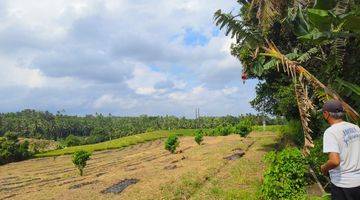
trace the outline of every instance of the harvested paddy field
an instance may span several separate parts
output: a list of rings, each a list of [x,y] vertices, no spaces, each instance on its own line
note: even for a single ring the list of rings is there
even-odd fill
[[[277,134],[269,132],[253,132],[246,138],[242,138],[237,135],[233,135],[221,137],[205,137],[204,145],[197,145],[192,137],[181,137],[177,154],[171,154],[164,149],[164,140],[157,140],[120,149],[94,152],[85,169],[84,176],[79,176],[77,169],[73,166],[70,155],[41,158],[15,163],[11,163],[0,167],[0,199],[192,199],[208,199],[212,196],[222,200],[228,197],[220,195],[223,190],[239,190],[235,195],[244,195],[253,193],[257,188],[261,180],[263,168],[262,157],[266,151],[271,150],[277,139]]]

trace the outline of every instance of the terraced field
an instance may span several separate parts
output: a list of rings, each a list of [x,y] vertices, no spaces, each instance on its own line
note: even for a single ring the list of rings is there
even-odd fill
[[[237,135],[232,135],[224,137],[206,137],[203,145],[198,145],[194,142],[192,137],[182,137],[179,152],[175,154],[171,154],[164,149],[164,143],[161,139],[116,150],[109,150],[94,152],[84,172],[84,176],[79,176],[71,161],[71,156],[67,155],[55,157],[38,158],[17,163],[11,163],[0,167],[0,199],[188,199],[193,198],[198,199],[209,198],[205,196],[213,196],[211,188],[219,186],[216,181],[228,173],[240,163],[251,167],[242,172],[244,177],[251,180],[250,182],[242,181],[240,187],[232,185],[226,186],[226,183],[219,182],[222,186],[233,187],[245,192],[239,195],[255,192],[258,184],[261,180],[263,165],[260,157],[276,142],[276,134],[268,132],[253,132],[246,138],[242,138]],[[239,148],[247,152],[244,157],[237,160],[228,160],[223,158],[233,154],[235,150]],[[124,180],[132,184],[128,187],[120,187]],[[229,184],[234,184],[235,180],[229,174]]]

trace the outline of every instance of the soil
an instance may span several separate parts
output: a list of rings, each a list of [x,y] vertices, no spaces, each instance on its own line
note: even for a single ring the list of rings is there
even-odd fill
[[[181,182],[182,177],[194,172],[203,180],[211,180],[213,175],[208,173],[218,169],[224,166],[224,163],[236,163],[222,159],[226,156],[240,152],[231,150],[237,148],[245,150],[253,139],[242,138],[237,135],[228,135],[230,136],[210,137],[204,137],[205,145],[197,145],[194,141],[193,137],[180,137],[180,146],[183,151],[181,154],[170,154],[164,148],[164,140],[159,140],[120,149],[108,150],[104,151],[94,152],[84,171],[84,176],[79,176],[77,170],[74,166],[71,160],[71,155],[59,156],[54,160],[52,157],[46,158],[34,159],[0,166],[0,199],[6,198],[11,199],[60,199],[64,200],[77,199],[126,199],[134,199],[138,200],[147,199],[162,199],[164,195],[163,187],[169,185],[174,185]],[[121,191],[121,195],[115,192],[122,188],[120,180],[132,180],[132,179],[140,181]],[[263,138],[269,136],[262,134],[252,133]],[[246,152],[241,161],[250,153]],[[257,141],[254,146],[258,146]]]
[[[234,153],[235,151],[235,153],[229,156],[225,157],[224,158],[224,159],[229,160],[236,160],[240,158],[245,155],[245,151],[241,149],[235,149]]]
[[[100,182],[98,180],[94,180],[94,181],[79,183],[81,184],[77,184],[69,187],[69,189],[77,189],[87,185],[91,185],[92,184]]]
[[[102,193],[106,194],[107,193],[113,193],[118,194],[125,190],[125,189],[131,185],[135,184],[140,181],[138,180],[140,179],[126,179],[119,182],[120,183],[115,184],[112,186],[106,189],[101,192]]]

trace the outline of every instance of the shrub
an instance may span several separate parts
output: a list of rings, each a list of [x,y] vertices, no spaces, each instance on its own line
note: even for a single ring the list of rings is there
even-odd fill
[[[165,143],[165,149],[171,152],[171,153],[175,153],[176,149],[179,145],[178,137],[175,135],[170,135],[167,139]]]
[[[304,135],[302,129],[302,125],[300,121],[298,121],[292,120],[288,122],[286,126],[284,126],[282,131],[281,131],[284,137],[291,140],[293,142],[298,146],[303,146],[304,140]]]
[[[264,175],[264,180],[263,184],[261,188],[261,194],[262,198],[266,200],[281,199],[298,199],[304,196],[305,192],[305,187],[307,180],[306,174],[308,170],[307,163],[300,150],[296,148],[287,148],[278,153],[271,152],[266,155],[265,160],[269,166]]]
[[[323,152],[323,143],[322,138],[321,138],[314,140],[314,142],[315,147],[310,150],[310,155],[307,157],[309,160],[310,165],[316,174],[320,182],[324,185],[328,182],[327,177],[326,177],[322,174],[320,170],[320,166],[326,162],[328,158],[328,155],[324,153]]]
[[[6,132],[8,133],[5,133],[4,137],[0,137],[0,164],[3,164],[16,161],[20,161],[28,158],[32,156],[31,152],[29,150],[29,142],[26,140],[22,143],[19,142],[17,135],[11,132]]]
[[[73,146],[77,146],[82,144],[82,141],[80,137],[75,136],[71,134],[69,135],[68,135],[64,141],[64,145],[67,147]]]
[[[240,136],[244,137],[249,134],[252,130],[252,124],[250,120],[248,119],[244,119],[242,120],[234,127],[234,131],[233,132],[240,135]]]
[[[91,153],[86,151],[81,150],[76,152],[75,152],[72,157],[72,161],[73,163],[78,169],[81,176],[83,175],[83,169],[85,168],[87,160],[89,160],[90,159]]]
[[[211,134],[213,136],[226,136],[230,134],[231,134],[232,130],[232,126],[228,125],[226,126],[219,126],[214,129],[213,130]]]
[[[93,144],[103,142],[107,140],[109,138],[105,135],[98,134],[95,134],[91,135],[84,140],[83,144]]]
[[[201,130],[197,130],[195,134],[195,138],[194,138],[196,143],[199,145],[200,145],[203,140],[203,131]]]

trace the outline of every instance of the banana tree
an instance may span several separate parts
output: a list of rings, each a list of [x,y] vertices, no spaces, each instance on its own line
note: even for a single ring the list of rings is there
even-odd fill
[[[322,90],[327,98],[335,99],[339,100],[342,104],[346,112],[351,118],[352,120],[357,121],[359,120],[359,114],[349,105],[334,91],[319,81],[316,77],[303,67],[297,62],[291,60],[283,54],[278,49],[273,42],[267,42],[267,46],[262,48],[266,51],[260,55],[272,57],[280,61],[282,65],[283,72],[287,73],[289,77],[291,77],[294,83],[296,95],[301,121],[305,137],[304,146],[303,150],[305,155],[310,153],[309,148],[314,146],[311,135],[312,131],[309,127],[310,115],[311,110],[314,109],[313,103],[310,99],[308,93],[308,89],[310,86],[314,90]],[[280,71],[279,65],[277,70]]]

